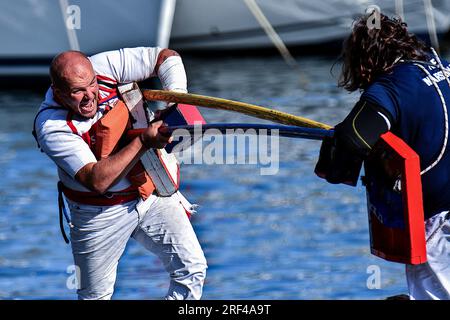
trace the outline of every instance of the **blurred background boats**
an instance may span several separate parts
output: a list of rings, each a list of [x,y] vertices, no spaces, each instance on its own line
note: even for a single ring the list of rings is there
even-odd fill
[[[58,53],[69,49],[82,51],[90,55],[95,53],[124,47],[147,46],[158,46],[167,47],[171,27],[175,0],[129,0],[125,2],[114,0],[97,0],[93,1],[83,0],[74,1],[66,0],[18,0],[16,1],[3,1],[0,5],[0,39],[2,44],[0,48],[0,76],[12,75],[21,76],[46,75],[48,71],[48,65],[52,57]]]
[[[318,1],[288,0],[232,0],[228,1],[212,0],[130,0],[125,3],[117,0],[19,0],[2,2],[0,6],[0,76],[46,76],[49,61],[56,53],[70,49],[83,51],[88,55],[121,47],[152,46],[170,47],[182,52],[201,53],[205,51],[216,51],[257,50],[274,48],[274,41],[267,32],[267,26],[287,48],[307,48],[321,46],[321,52],[329,52],[331,44],[339,44],[349,31],[353,18],[364,11],[369,5],[376,4],[387,14],[397,14],[403,17],[412,31],[425,37],[446,34],[450,27],[450,2],[443,0],[413,0],[409,1],[395,0],[334,0]]]
[[[339,42],[348,34],[352,22],[354,18],[364,12],[369,5],[377,5],[383,13],[402,16],[407,23],[411,32],[423,35],[428,35],[430,28],[431,19],[433,19],[437,33],[442,34],[448,32],[450,25],[450,2],[443,0],[426,1],[420,0],[379,0],[375,1],[361,0],[332,0],[316,1],[294,0],[258,0],[254,1],[238,0],[225,1],[213,0],[182,0],[177,2],[174,16],[170,43],[172,47],[182,50],[217,50],[255,49],[273,47],[272,43],[255,17],[250,4],[255,2],[286,46],[290,47],[303,46],[322,45],[325,51],[329,43]],[[427,7],[432,4],[431,16],[427,18]]]

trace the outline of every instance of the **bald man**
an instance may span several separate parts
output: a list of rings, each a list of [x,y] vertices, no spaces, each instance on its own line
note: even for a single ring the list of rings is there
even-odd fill
[[[63,52],[53,59],[50,69],[51,85],[35,119],[35,131],[37,140],[42,150],[54,161],[58,168],[59,184],[64,192],[70,210],[71,242],[75,264],[78,268],[78,299],[110,299],[113,293],[118,263],[129,239],[133,238],[159,257],[170,276],[170,284],[165,299],[200,299],[207,268],[205,257],[177,192],[169,197],[159,197],[155,192],[147,198],[142,198],[130,182],[129,174],[137,164],[141,156],[150,148],[162,148],[173,139],[159,133],[158,128],[162,126],[162,121],[152,123],[142,134],[122,146],[112,154],[98,159],[91,148],[92,130],[107,117],[118,116],[120,101],[117,89],[118,84],[141,81],[150,77],[158,76],[164,89],[187,92],[187,80],[182,60],[175,51],[167,49],[139,47],[101,53],[90,57],[76,51]]]

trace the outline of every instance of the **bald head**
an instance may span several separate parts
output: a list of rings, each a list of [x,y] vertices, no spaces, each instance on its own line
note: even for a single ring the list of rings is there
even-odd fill
[[[60,88],[65,88],[71,81],[74,77],[81,77],[85,76],[94,72],[91,64],[89,60],[85,54],[79,51],[65,51],[55,56],[51,63],[50,68],[50,75],[53,86]]]
[[[97,110],[98,98],[98,86],[95,72],[89,59],[82,53],[78,51],[66,51],[56,56],[53,60],[50,67],[50,74],[52,82],[52,88],[55,101],[61,105],[72,110],[77,114],[83,117],[90,118],[94,116]]]

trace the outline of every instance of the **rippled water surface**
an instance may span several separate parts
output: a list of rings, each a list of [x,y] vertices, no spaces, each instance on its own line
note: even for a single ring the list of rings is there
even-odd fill
[[[261,175],[261,165],[183,165],[182,170],[182,190],[191,201],[200,204],[199,212],[192,221],[209,263],[208,275],[204,290],[204,299],[381,299],[389,295],[407,292],[402,265],[386,262],[370,254],[365,195],[362,185],[355,187],[330,185],[315,176],[313,172],[320,145],[319,141],[280,138],[279,172],[274,175]],[[30,132],[34,115],[45,92],[3,91],[0,95],[0,299],[76,299],[75,291],[66,286],[72,261],[70,247],[65,244],[59,232],[56,198],[56,171],[52,162],[37,149]],[[190,92],[247,102],[280,110],[330,124],[341,121],[359,96],[336,88],[336,80],[329,72],[334,59],[319,57],[299,57],[299,70],[287,67],[279,57],[236,57],[210,59],[185,57]],[[158,299],[164,296],[168,285],[168,277],[158,259],[131,240],[120,262],[115,299]],[[201,109],[207,122],[261,122],[252,118],[234,113]],[[373,279],[373,268],[379,268],[380,289],[369,289]]]

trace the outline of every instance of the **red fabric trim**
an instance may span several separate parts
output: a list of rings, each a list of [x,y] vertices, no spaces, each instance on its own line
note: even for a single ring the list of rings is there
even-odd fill
[[[73,133],[79,135],[78,132],[78,131],[75,126],[74,126],[72,121],[73,113],[72,111],[69,111],[66,118],[66,122],[68,126],[69,126]]]
[[[83,134],[81,136],[86,143],[87,143],[90,148],[91,146],[91,138],[89,132],[90,131],[86,132]]]
[[[117,96],[115,93],[112,93],[110,94],[106,97],[99,100],[98,103],[100,105],[113,98]]]
[[[116,93],[116,89],[112,88],[102,87],[104,86],[99,86],[99,90],[111,93],[113,92]]]
[[[99,100],[98,103],[99,105],[113,98],[117,97],[117,93],[115,92],[113,92],[106,97]]]
[[[157,149],[155,149],[155,151],[160,161],[160,162],[163,166],[166,172],[172,183],[176,188],[178,191],[179,187],[179,184],[174,181],[170,172],[166,166],[162,158],[161,157],[161,152]],[[177,178],[179,182],[179,167],[177,163]]]
[[[182,117],[186,123],[190,125],[194,125],[196,123],[206,124],[206,122],[199,110],[196,106],[184,104],[178,104],[177,109],[178,112]]]
[[[185,209],[184,209],[187,216],[190,221],[191,218],[191,213],[189,212]]]
[[[73,111],[69,111],[67,116],[66,121],[67,124],[70,128],[72,132],[73,133],[82,137],[82,138],[91,148],[91,140],[90,136],[89,131],[84,133],[85,134],[80,135],[77,129],[74,125],[72,121],[73,115]]]
[[[110,81],[114,83],[118,83],[117,82],[116,80],[103,75],[96,75],[97,79],[103,80],[103,81],[107,80],[105,81]]]

